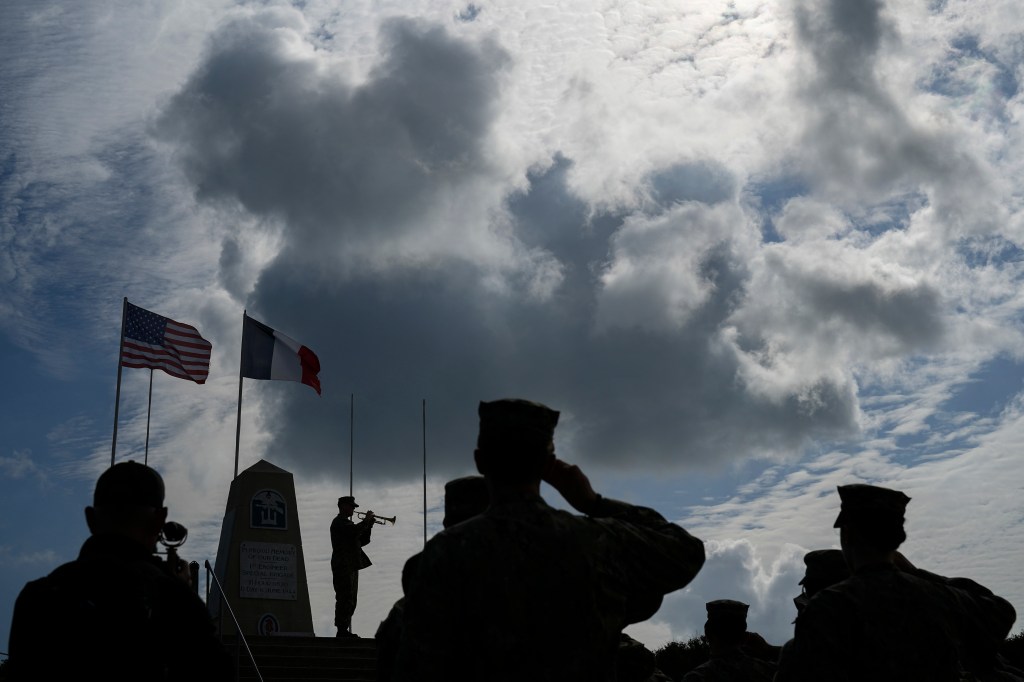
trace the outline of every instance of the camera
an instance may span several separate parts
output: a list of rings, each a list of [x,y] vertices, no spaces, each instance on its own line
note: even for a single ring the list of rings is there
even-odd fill
[[[167,521],[163,526],[158,537],[159,543],[169,550],[176,549],[185,543],[188,535],[188,531],[186,527],[179,523],[172,521]]]
[[[163,526],[158,536],[158,542],[166,548],[167,557],[164,565],[166,570],[172,575],[195,587],[194,580],[188,563],[177,555],[177,548],[183,545],[187,539],[188,531],[184,525],[173,521],[168,521]]]

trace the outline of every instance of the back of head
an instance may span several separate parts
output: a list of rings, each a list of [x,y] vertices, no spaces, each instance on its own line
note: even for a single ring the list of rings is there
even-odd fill
[[[866,484],[854,484],[837,487],[841,500],[841,510],[834,524],[835,528],[846,528],[852,530],[858,540],[873,549],[884,552],[893,551],[907,539],[904,529],[904,518],[906,507],[911,498],[900,491]]]
[[[484,476],[472,475],[451,480],[445,484],[445,514],[442,525],[447,528],[482,513],[489,506],[490,496]]]
[[[814,595],[823,589],[846,579],[850,576],[850,571],[842,551],[838,549],[812,550],[804,555],[804,562],[806,567],[804,576],[799,582],[803,589],[801,594],[793,599],[798,612],[802,611]]]
[[[741,643],[747,627],[746,620],[749,605],[739,601],[727,599],[706,602],[707,618],[705,625],[705,634],[712,643],[726,645],[737,645]]]
[[[560,413],[540,403],[519,399],[503,399],[489,402],[480,402],[478,410],[480,423],[477,447],[477,462],[482,474],[503,483],[522,483],[540,479],[551,455],[554,432]]]
[[[799,583],[809,598],[822,589],[847,579],[850,575],[849,569],[844,558],[841,550],[835,549],[812,550],[804,556],[805,574]]]
[[[119,532],[127,529],[148,526],[153,523],[154,513],[163,509],[165,490],[163,479],[156,470],[134,461],[115,463],[98,478],[95,488],[91,513],[87,512],[92,533]]]

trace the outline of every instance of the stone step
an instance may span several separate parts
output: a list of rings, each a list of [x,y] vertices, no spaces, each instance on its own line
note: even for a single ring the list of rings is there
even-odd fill
[[[374,639],[347,638],[282,637],[283,636],[246,638],[264,682],[316,680],[335,680],[339,682],[376,682],[376,647]],[[239,671],[239,681],[259,680],[243,648],[241,652]],[[235,642],[233,638],[225,638],[225,644],[231,654],[235,656]]]

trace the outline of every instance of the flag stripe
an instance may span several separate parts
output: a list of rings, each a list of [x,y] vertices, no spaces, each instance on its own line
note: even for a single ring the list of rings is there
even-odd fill
[[[125,328],[122,344],[121,366],[131,368],[159,369],[174,377],[186,379],[202,384],[208,376],[212,344],[201,336],[195,327],[174,321],[127,302],[124,322]]]
[[[140,352],[146,352],[169,355],[177,357],[192,358],[208,363],[210,356],[210,352],[197,352],[168,349],[164,347],[151,345],[142,344],[126,338],[125,343],[125,349],[136,350]]]
[[[177,366],[171,363],[161,363],[143,362],[139,363],[131,362],[126,360],[122,363],[124,367],[131,368],[139,368],[160,369],[173,377],[196,381],[196,383],[205,383],[196,378],[197,374],[194,372],[187,372],[178,368]]]
[[[244,316],[243,330],[241,376],[248,378],[267,380],[271,379],[272,363],[275,342],[273,330],[252,318]]]

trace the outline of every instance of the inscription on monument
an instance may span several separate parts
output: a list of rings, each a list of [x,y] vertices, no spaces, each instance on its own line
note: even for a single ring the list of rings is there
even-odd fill
[[[240,571],[239,594],[241,598],[250,598],[296,600],[298,587],[297,558],[297,547],[292,544],[256,542],[242,542],[240,548]]]

